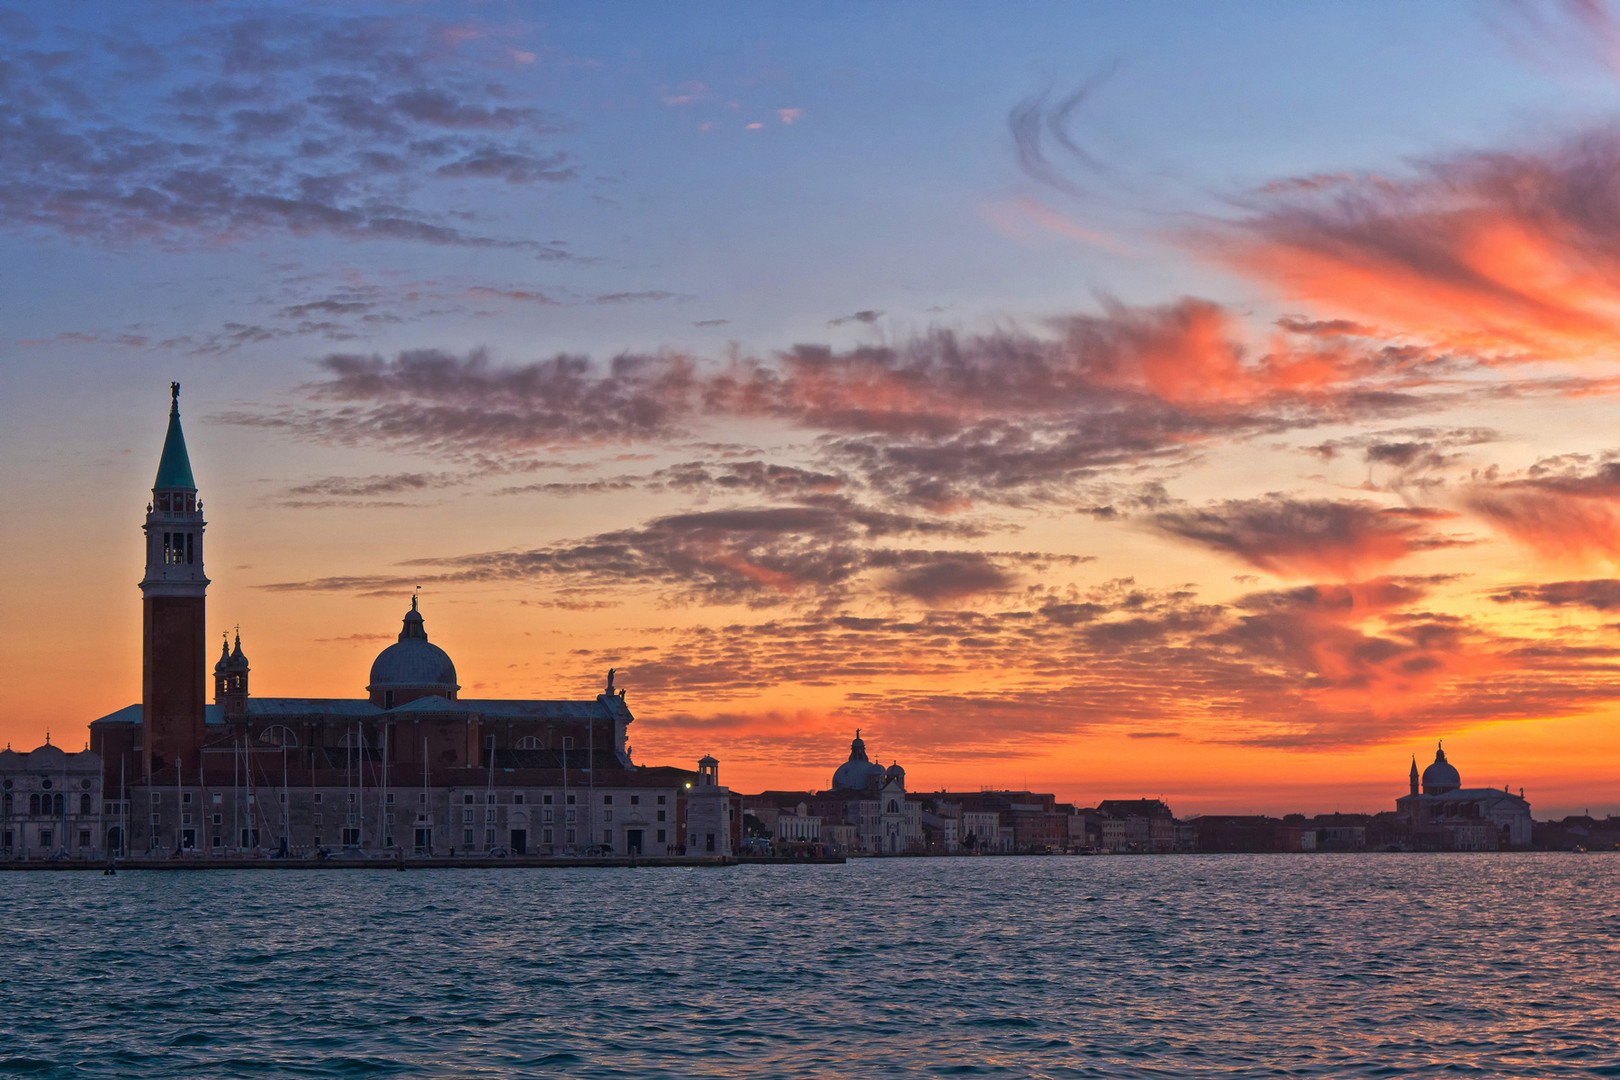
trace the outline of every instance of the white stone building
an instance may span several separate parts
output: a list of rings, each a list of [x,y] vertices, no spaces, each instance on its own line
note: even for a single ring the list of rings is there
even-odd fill
[[[965,845],[968,838],[972,838],[971,850],[979,852],[1001,852],[1010,849],[1010,844],[1004,846],[1000,818],[1000,814],[994,811],[964,811],[961,816],[961,834]]]
[[[688,855],[711,856],[729,856],[735,852],[734,839],[740,826],[740,808],[727,788],[718,783],[718,761],[710,755],[699,760],[698,777],[687,794],[686,839],[685,850]]]
[[[886,768],[868,759],[864,742],[857,731],[848,760],[835,771],[831,791],[824,793],[844,800],[846,821],[856,826],[858,849],[874,853],[893,854],[921,850],[924,842],[920,801],[906,798],[905,771],[897,762]]]
[[[782,843],[820,843],[821,837],[822,817],[809,814],[807,805],[801,802],[797,807],[781,811],[776,816],[773,830],[775,839]]]
[[[47,741],[45,745],[25,754],[8,748],[0,752],[0,859],[99,859],[105,855],[103,825],[109,818],[109,807],[103,804],[103,761],[89,750],[71,754]],[[110,841],[117,844],[122,833],[111,834]],[[113,825],[116,829],[116,805],[113,810]]]

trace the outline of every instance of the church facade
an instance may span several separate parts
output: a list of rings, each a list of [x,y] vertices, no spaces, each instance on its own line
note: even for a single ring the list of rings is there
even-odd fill
[[[822,844],[834,850],[884,854],[918,853],[924,849],[923,803],[906,793],[904,769],[896,762],[886,767],[869,759],[864,741],[857,730],[848,759],[836,768],[829,789],[819,792],[768,791],[750,798],[748,812],[766,826],[775,838],[786,844]]]
[[[403,616],[399,636],[372,662],[362,696],[338,699],[255,696],[240,634],[207,664],[204,540],[206,525],[180,422],[177,384],[173,384],[168,428],[144,525],[142,700],[90,723],[90,750],[101,759],[105,806],[96,845],[112,853],[272,854],[294,856],[323,849],[348,853],[642,854],[729,854],[736,850],[741,814],[709,758],[698,771],[636,765],[627,735],[634,718],[610,669],[604,691],[589,700],[463,699],[453,659],[430,640],[417,597]],[[701,823],[701,835],[687,835],[688,818]]]
[[[1397,818],[1408,828],[1413,846],[1442,850],[1504,850],[1529,846],[1533,840],[1530,805],[1521,791],[1516,795],[1505,788],[1463,788],[1458,770],[1448,761],[1442,746],[1437,746],[1436,759],[1420,774],[1414,757],[1409,771],[1409,793],[1396,800]]]

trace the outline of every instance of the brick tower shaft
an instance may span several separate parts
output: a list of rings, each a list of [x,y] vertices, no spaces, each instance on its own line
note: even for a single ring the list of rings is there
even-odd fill
[[[150,783],[153,773],[179,764],[188,774],[198,767],[204,735],[207,677],[205,609],[208,580],[204,572],[203,537],[205,526],[180,423],[178,404],[179,383],[174,383],[168,429],[144,527],[146,538],[146,573],[140,584],[143,594],[142,776]]]

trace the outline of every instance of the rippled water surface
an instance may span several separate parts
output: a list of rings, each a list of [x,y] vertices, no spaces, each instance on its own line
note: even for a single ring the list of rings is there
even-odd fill
[[[843,866],[398,872],[18,873],[0,875],[0,1075],[69,1077],[204,1076],[932,1077],[937,1076],[1166,1077],[1356,1076],[1620,1077],[1620,855],[1365,855],[866,860]]]

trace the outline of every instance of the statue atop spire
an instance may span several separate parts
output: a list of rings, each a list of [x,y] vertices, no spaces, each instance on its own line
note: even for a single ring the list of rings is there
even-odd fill
[[[154,485],[154,490],[178,490],[195,491],[196,487],[181,426],[178,406],[179,382],[171,382],[171,409],[168,428]]]

